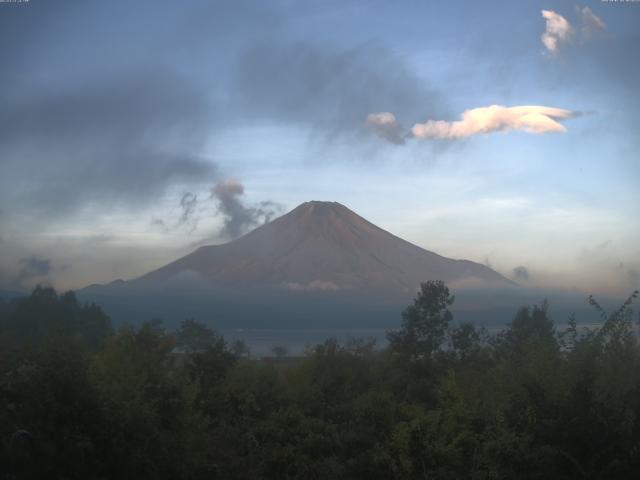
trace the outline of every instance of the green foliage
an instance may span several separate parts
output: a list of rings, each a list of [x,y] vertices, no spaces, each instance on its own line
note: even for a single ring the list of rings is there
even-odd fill
[[[342,345],[333,338],[308,350],[304,358],[251,359],[242,345],[230,347],[220,335],[194,320],[185,320],[175,332],[166,331],[158,320],[113,331],[97,306],[80,306],[72,294],[58,295],[51,289],[36,289],[30,297],[4,305],[0,312],[0,478],[31,479],[425,479],[508,479],[635,478],[640,470],[640,347],[631,307],[637,291],[617,310],[609,314],[591,297],[590,303],[602,316],[601,327],[582,331],[573,317],[568,328],[558,333],[545,305],[520,308],[507,328],[495,337],[471,324],[452,325],[452,297],[443,282],[427,282],[403,315],[401,329],[389,334],[390,347],[376,350],[374,341],[354,340]]]
[[[80,305],[74,293],[70,291],[59,296],[53,288],[37,286],[29,297],[15,299],[10,302],[0,309],[0,349],[5,350],[28,346],[39,346],[55,337],[73,337],[91,349],[97,349],[101,347],[105,339],[111,332],[110,320],[96,304]]]
[[[4,354],[0,361],[0,423],[4,449],[0,453],[0,466],[12,467],[25,478],[95,478],[93,471],[101,464],[94,439],[98,431],[101,415],[97,398],[91,386],[88,371],[88,354],[76,340],[55,338],[47,342],[37,350],[23,351],[20,355]],[[18,431],[26,432],[31,441],[13,449],[12,439]]]
[[[278,358],[282,358],[286,357],[288,353],[288,349],[285,346],[279,345],[272,347],[272,353]]]
[[[447,329],[453,317],[448,307],[453,304],[454,300],[445,284],[441,281],[430,281],[421,284],[421,288],[413,304],[406,308],[402,315],[402,325],[400,331],[388,333],[388,338],[391,350],[403,356],[406,361],[415,362],[429,360],[442,346],[446,338]]]

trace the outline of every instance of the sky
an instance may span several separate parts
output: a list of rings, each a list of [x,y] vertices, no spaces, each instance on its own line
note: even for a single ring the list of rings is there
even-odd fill
[[[338,201],[386,230],[438,254],[481,262],[524,285],[622,295],[640,287],[640,61],[640,2],[506,1],[447,2],[425,1],[225,1],[31,0],[0,4],[0,79],[0,289],[23,290],[44,282],[63,290],[139,276],[204,245],[225,243],[308,200]]]

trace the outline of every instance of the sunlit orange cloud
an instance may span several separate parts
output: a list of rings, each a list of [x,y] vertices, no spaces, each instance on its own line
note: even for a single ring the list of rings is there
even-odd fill
[[[497,105],[486,106],[463,111],[461,120],[451,122],[439,120],[430,120],[424,123],[416,123],[411,130],[414,137],[421,139],[433,138],[438,139],[459,139],[479,134],[483,134],[500,131],[519,130],[529,133],[538,134],[554,132],[565,132],[566,128],[559,121],[574,117],[576,113],[565,109],[541,106],[520,106],[508,107]]]

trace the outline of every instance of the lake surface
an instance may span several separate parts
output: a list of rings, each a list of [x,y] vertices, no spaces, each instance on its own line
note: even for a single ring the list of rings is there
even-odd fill
[[[239,340],[243,341],[249,348],[252,356],[272,356],[274,347],[279,346],[286,347],[288,356],[298,356],[304,354],[307,348],[322,343],[327,339],[335,338],[343,345],[351,339],[376,339],[376,348],[383,348],[387,345],[386,334],[390,329],[238,329],[234,330],[222,330],[221,332],[229,343]],[[491,334],[495,334],[504,329],[504,325],[484,326]],[[579,329],[586,328],[597,328],[602,325],[598,323],[579,324]],[[557,330],[562,332],[566,325],[556,325]],[[635,327],[637,332],[638,326],[636,322]]]
[[[252,355],[257,356],[269,356],[273,355],[272,349],[277,346],[286,347],[289,356],[298,356],[303,354],[308,347],[323,343],[326,339],[335,338],[341,343],[345,343],[354,338],[363,339],[375,338],[377,348],[383,348],[387,345],[385,329],[325,330],[291,329],[281,330],[239,329],[237,330],[227,330],[221,332],[229,343],[241,340],[248,346]]]

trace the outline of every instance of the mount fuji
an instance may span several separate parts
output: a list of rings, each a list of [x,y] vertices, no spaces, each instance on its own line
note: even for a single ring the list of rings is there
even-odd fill
[[[259,318],[259,325],[270,325],[274,322],[292,325],[333,321],[345,316],[375,323],[375,319],[393,312],[394,322],[401,307],[411,301],[421,282],[429,280],[442,280],[452,288],[500,289],[517,285],[485,265],[470,261],[447,258],[412,244],[380,228],[337,202],[311,201],[300,205],[288,213],[228,243],[201,247],[187,255],[135,279],[87,287],[79,292],[82,298],[100,302],[117,319],[130,319],[135,315],[145,318],[153,316],[176,320],[190,316],[200,319],[212,318],[214,323],[237,326],[254,325]]]

